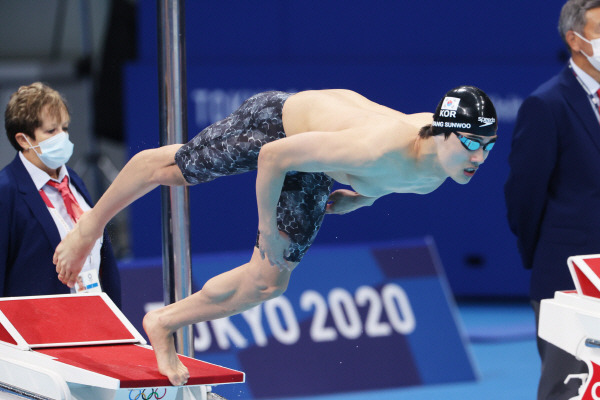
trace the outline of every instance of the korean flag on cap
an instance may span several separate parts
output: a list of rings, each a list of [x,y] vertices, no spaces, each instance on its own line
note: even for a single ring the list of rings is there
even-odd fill
[[[459,105],[460,99],[455,97],[445,97],[441,108],[443,110],[457,110],[457,109]]]

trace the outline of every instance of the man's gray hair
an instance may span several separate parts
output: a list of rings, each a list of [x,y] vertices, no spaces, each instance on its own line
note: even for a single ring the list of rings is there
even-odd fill
[[[562,8],[560,15],[558,29],[563,41],[569,46],[566,40],[566,34],[570,29],[578,33],[582,34],[586,23],[585,13],[591,9],[600,7],[600,0],[568,0]]]

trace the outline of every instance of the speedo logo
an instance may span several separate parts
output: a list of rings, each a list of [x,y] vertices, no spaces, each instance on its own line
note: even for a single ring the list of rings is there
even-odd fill
[[[478,126],[481,127],[485,127],[493,124],[496,122],[496,118],[492,118],[478,117],[478,122],[482,123],[483,125]]]

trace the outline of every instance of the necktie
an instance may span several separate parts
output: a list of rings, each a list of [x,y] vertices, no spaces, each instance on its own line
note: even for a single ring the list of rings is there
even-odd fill
[[[597,92],[596,92],[598,96],[599,101],[600,99],[600,90],[599,88]],[[599,109],[598,110],[600,114],[600,102],[596,103],[595,103],[598,107]]]
[[[63,199],[67,212],[71,217],[75,224],[83,213],[83,211],[78,204],[76,200],[69,187],[68,176],[65,176],[60,184],[50,179],[47,184],[58,189]]]

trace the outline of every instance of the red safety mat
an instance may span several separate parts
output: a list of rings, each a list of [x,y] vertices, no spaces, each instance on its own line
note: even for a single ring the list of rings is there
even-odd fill
[[[0,325],[0,341],[2,341],[15,345],[17,345],[17,343],[10,333],[8,332],[4,326]]]
[[[167,386],[171,386],[167,378],[158,372],[155,356],[153,350],[133,344],[121,344],[119,345],[110,345],[79,347],[72,347],[41,349],[35,351],[57,358],[60,362],[115,378],[121,381],[121,388],[133,388]],[[186,357],[179,356],[180,359],[189,370],[190,376],[187,385],[238,383],[244,381],[244,373]]]
[[[575,263],[575,269],[578,280],[583,294],[591,297],[600,298],[600,292],[590,280],[591,279],[587,278],[577,265]],[[584,258],[583,261],[588,265],[591,270],[596,276],[600,276],[600,258]]]
[[[132,334],[100,296],[81,296],[73,297],[66,296],[62,297],[36,298],[26,298],[0,301],[0,309],[28,344],[32,346],[49,344],[84,343],[103,341],[131,341],[136,338]]]

